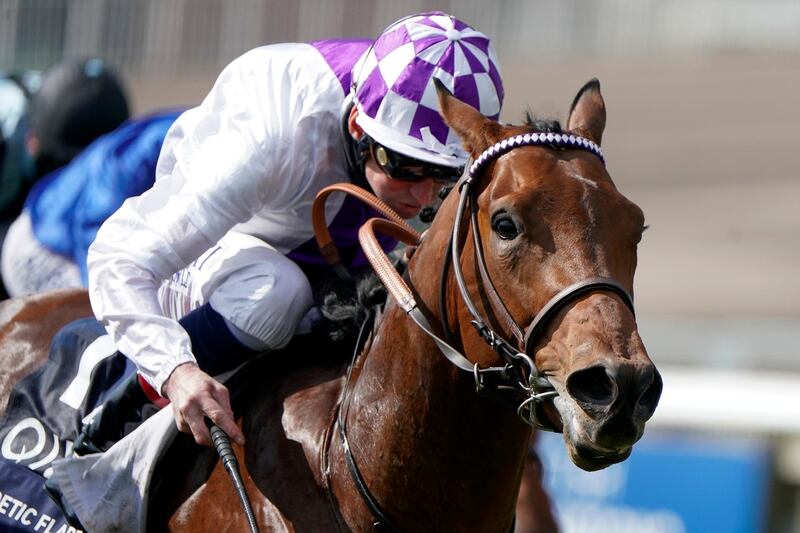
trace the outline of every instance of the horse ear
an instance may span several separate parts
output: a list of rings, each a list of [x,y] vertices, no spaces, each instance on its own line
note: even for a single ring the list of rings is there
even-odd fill
[[[500,125],[494,121],[486,117],[473,107],[455,98],[439,79],[434,78],[434,83],[437,91],[441,116],[450,127],[458,134],[466,151],[470,152],[473,156],[492,144],[499,138]]]
[[[586,137],[600,145],[606,121],[606,113],[604,101],[600,91],[600,82],[595,78],[585,84],[578,92],[572,104],[567,122],[567,129]]]

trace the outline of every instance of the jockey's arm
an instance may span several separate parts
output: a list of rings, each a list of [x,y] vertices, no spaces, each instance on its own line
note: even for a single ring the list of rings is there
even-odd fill
[[[235,225],[249,220],[255,213],[291,204],[293,190],[276,146],[284,145],[286,117],[277,117],[273,122],[260,114],[268,87],[252,81],[258,69],[258,59],[245,55],[225,69],[204,103],[181,116],[167,135],[158,164],[155,185],[139,197],[131,198],[102,225],[88,253],[89,291],[94,313],[104,324],[119,350],[133,361],[144,378],[158,391],[172,400],[179,429],[192,432],[200,444],[211,444],[202,416],[208,416],[236,440],[244,439],[233,421],[226,389],[197,367],[188,334],[173,317],[166,317],[156,297],[160,284],[210,248]]]

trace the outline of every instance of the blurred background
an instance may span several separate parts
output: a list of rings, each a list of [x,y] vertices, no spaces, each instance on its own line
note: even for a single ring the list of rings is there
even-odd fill
[[[575,92],[591,77],[599,78],[609,114],[603,144],[610,173],[620,189],[643,208],[650,226],[641,245],[636,283],[636,305],[642,336],[666,383],[661,404],[629,461],[592,475],[570,466],[557,435],[540,438],[548,487],[553,495],[561,524],[567,532],[800,531],[800,145],[800,3],[796,0],[493,0],[369,0],[0,0],[0,70],[41,69],[62,58],[100,55],[124,76],[137,114],[169,106],[198,104],[220,71],[234,57],[261,44],[345,36],[374,37],[389,23],[409,13],[433,9],[448,11],[494,38],[507,89],[503,120],[519,123],[528,107],[542,117],[564,119]]]

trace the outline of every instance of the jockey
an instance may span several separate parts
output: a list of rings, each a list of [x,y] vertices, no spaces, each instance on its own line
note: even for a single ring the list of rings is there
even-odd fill
[[[92,58],[84,60],[74,60],[57,63],[43,73],[27,72],[16,75],[0,75],[0,144],[4,145],[4,156],[0,156],[0,216],[5,219],[16,217],[30,187],[38,178],[67,163],[98,136],[114,129],[129,117],[128,103],[124,91],[117,77],[101,59]]]
[[[8,227],[17,216],[32,185],[42,176],[66,164],[79,152],[98,136],[114,129],[128,118],[128,105],[124,91],[116,76],[101,59],[93,59],[58,62],[43,73],[29,71],[13,74],[0,74],[0,243],[4,239]]]
[[[15,297],[57,289],[86,286],[88,282],[86,259],[88,248],[104,220],[120,207],[125,199],[141,194],[152,186],[159,153],[168,129],[181,113],[176,110],[166,110],[128,121],[118,128],[98,138],[69,163],[37,181],[27,198],[22,213],[10,226],[0,256],[3,282],[9,295]]]
[[[405,218],[413,218],[437,193],[437,183],[456,180],[467,158],[459,140],[440,117],[433,78],[438,78],[456,97],[496,119],[500,113],[503,91],[495,53],[487,37],[451,15],[435,12],[412,15],[389,26],[375,41],[337,40],[263,46],[244,54],[226,67],[201,105],[182,114],[169,131],[160,156],[154,188],[125,202],[101,227],[88,253],[89,289],[92,307],[119,349],[137,365],[141,383],[171,401],[179,430],[193,435],[198,444],[211,445],[204,418],[209,418],[241,445],[245,439],[234,421],[227,389],[212,377],[231,369],[255,355],[284,347],[294,334],[306,332],[315,322],[310,277],[324,263],[313,241],[311,206],[317,191],[336,182],[353,182],[374,193]],[[355,235],[362,222],[375,214],[358,201],[331,198],[326,218],[341,249],[346,263],[364,263]]]
[[[33,88],[40,78],[40,73],[32,70],[21,75],[0,74],[0,214],[4,220],[12,217],[7,214],[13,211],[12,215],[17,215],[19,208],[19,198],[24,196],[20,191],[25,190],[33,180],[35,166],[26,146],[26,134],[28,130],[26,115],[30,98]]]

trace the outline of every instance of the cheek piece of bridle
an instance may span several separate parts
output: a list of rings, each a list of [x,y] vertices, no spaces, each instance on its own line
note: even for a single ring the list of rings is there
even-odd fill
[[[531,355],[549,320],[573,300],[588,293],[602,291],[617,294],[633,313],[633,298],[619,282],[611,278],[595,277],[575,282],[551,297],[525,329],[520,328],[502,301],[491,280],[484,260],[477,221],[476,198],[472,187],[487,164],[515,148],[525,146],[543,146],[558,150],[575,149],[589,151],[606,164],[600,147],[588,139],[573,134],[541,133],[527,133],[500,141],[480,154],[468,167],[458,183],[459,201],[450,241],[450,254],[445,256],[440,294],[441,325],[446,337],[451,338],[445,318],[445,291],[448,265],[452,267],[459,292],[472,317],[471,322],[480,336],[506,363],[502,366],[479,367],[434,332],[427,318],[417,305],[412,292],[383,251],[375,235],[376,230],[410,245],[418,245],[420,238],[418,233],[381,200],[353,184],[336,184],[325,188],[318,194],[312,212],[316,238],[323,257],[344,277],[348,277],[325,223],[324,199],[337,190],[360,198],[388,218],[371,218],[359,229],[359,241],[367,258],[389,293],[407,314],[435,343],[443,355],[459,369],[473,376],[478,394],[490,389],[520,391],[525,397],[516,411],[525,423],[542,430],[557,431],[552,422],[537,409],[547,400],[558,395],[554,387],[538,370]],[[461,244],[462,227],[471,225],[478,268],[487,298],[501,322],[517,339],[518,350],[484,320],[468,291],[461,267]],[[349,469],[360,494],[378,520],[375,526],[390,531],[397,531],[367,488],[352,456],[345,429],[345,410],[340,407],[338,421]],[[469,218],[464,217],[468,203],[470,210]],[[349,371],[345,386],[347,390],[350,375]]]

